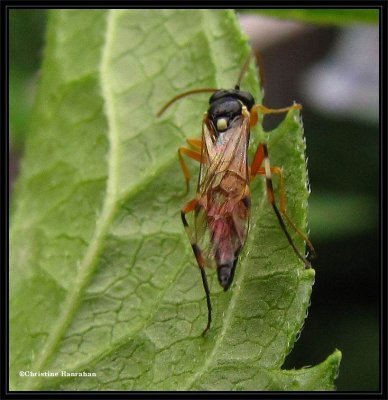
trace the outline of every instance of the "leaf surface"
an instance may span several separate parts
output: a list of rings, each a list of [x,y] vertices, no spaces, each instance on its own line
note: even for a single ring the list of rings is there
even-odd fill
[[[183,191],[183,178],[177,162],[176,149],[185,143],[185,138],[199,135],[202,116],[207,107],[205,95],[197,95],[175,104],[159,120],[154,116],[164,103],[179,92],[198,87],[233,87],[249,48],[232,11],[174,10],[64,10],[50,12],[42,77],[20,178],[17,185],[11,231],[11,390],[332,390],[340,359],[338,350],[321,364],[308,369],[285,371],[281,367],[303,324],[314,279],[314,270],[306,271],[289,246],[266,200],[262,179],[258,179],[253,187],[251,232],[230,291],[223,293],[213,272],[209,271],[215,323],[206,338],[200,336],[206,322],[206,304],[198,270],[179,218],[179,211],[185,202],[174,195]],[[281,126],[268,137],[272,165],[285,166],[289,213],[299,227],[306,228],[307,191],[302,125],[298,112],[290,112]],[[257,102],[261,101],[255,69],[252,64],[242,86],[253,93]],[[57,372],[59,377],[21,377],[18,371]],[[62,376],[62,370],[71,373],[92,372],[96,377]],[[266,134],[257,129],[253,135],[262,140]]]

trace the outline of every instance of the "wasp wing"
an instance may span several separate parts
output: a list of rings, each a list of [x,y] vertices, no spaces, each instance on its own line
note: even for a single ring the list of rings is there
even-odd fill
[[[247,156],[250,130],[249,127],[249,117],[241,116],[234,121],[228,129],[217,134],[209,119],[205,119],[203,124],[202,137],[203,148],[202,149],[202,160],[198,183],[197,194],[204,195],[210,188],[215,186],[222,180],[226,172],[231,172],[236,174],[248,182]]]
[[[248,220],[239,218],[241,208],[240,201],[248,182],[247,152],[249,143],[249,117],[241,116],[233,121],[228,129],[222,132],[217,132],[206,117],[204,121],[202,133],[202,159],[197,190],[198,205],[194,217],[194,225],[195,239],[200,248],[208,266],[212,265],[217,253],[221,250],[219,244],[221,239],[223,245],[227,246],[226,242],[230,242],[233,250],[244,243],[248,227]],[[217,228],[214,227],[214,217],[218,218]],[[217,196],[217,202],[213,198]]]

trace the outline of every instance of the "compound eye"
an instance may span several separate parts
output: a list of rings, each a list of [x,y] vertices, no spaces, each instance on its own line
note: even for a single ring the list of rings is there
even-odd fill
[[[226,118],[219,118],[217,121],[217,128],[219,131],[223,131],[227,129],[228,125],[228,122]]]

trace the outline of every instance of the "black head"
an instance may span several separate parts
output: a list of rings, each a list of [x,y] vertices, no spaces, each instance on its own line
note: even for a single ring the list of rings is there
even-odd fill
[[[255,101],[251,93],[239,90],[240,89],[236,88],[234,89],[226,90],[222,89],[218,90],[211,96],[209,100],[209,104],[211,105],[215,102],[222,99],[232,98],[233,99],[240,100],[247,108],[249,112],[255,103]]]
[[[218,90],[210,97],[209,102],[210,106],[208,110],[208,115],[217,131],[223,131],[227,129],[233,121],[236,118],[241,116],[242,106],[245,105],[249,112],[255,103],[253,96],[248,92],[241,91],[238,89],[232,89],[230,90]]]

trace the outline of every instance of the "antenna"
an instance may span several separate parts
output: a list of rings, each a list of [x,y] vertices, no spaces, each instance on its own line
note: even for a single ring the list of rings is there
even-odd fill
[[[160,109],[156,115],[158,117],[160,117],[166,110],[166,109],[176,101],[182,98],[192,94],[205,93],[213,93],[217,91],[219,89],[211,88],[203,88],[199,89],[195,89],[187,91],[178,95],[174,97],[169,101]],[[239,91],[241,82],[248,68],[248,67],[253,55],[251,52],[248,57],[246,59],[242,67],[236,84],[234,88]]]
[[[242,67],[236,84],[235,87],[236,90],[240,90],[240,85],[243,78],[248,68],[248,67],[253,55],[250,53],[248,57],[246,59]]]
[[[202,88],[200,89],[195,89],[187,91],[178,95],[174,97],[169,101],[160,109],[156,115],[158,117],[160,117],[167,108],[177,100],[189,95],[193,94],[210,92],[213,93],[217,91],[219,89],[209,88]]]

